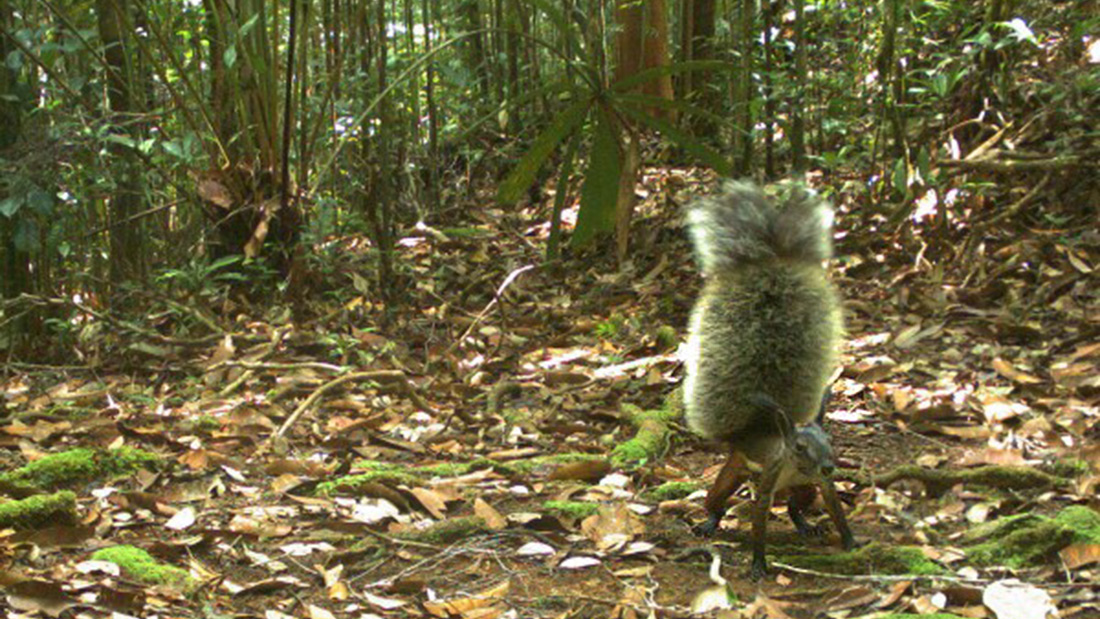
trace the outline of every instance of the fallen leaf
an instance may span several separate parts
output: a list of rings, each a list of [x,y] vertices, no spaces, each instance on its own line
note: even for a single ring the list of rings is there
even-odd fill
[[[602,562],[599,559],[587,556],[574,556],[566,559],[557,565],[561,569],[582,569],[598,565]]]
[[[1035,384],[1043,382],[1042,379],[1018,370],[1010,363],[998,357],[993,360],[992,365],[993,369],[999,374],[1015,382],[1022,384]]]
[[[431,516],[437,520],[442,520],[446,518],[446,502],[440,493],[430,489],[417,487],[410,490],[410,492]]]
[[[607,460],[601,459],[591,459],[562,464],[549,475],[549,480],[575,480],[591,482],[597,482],[611,471],[611,465]]]
[[[186,507],[178,512],[165,523],[166,528],[178,531],[184,530],[195,524],[196,520],[196,515],[194,509],[190,507]]]
[[[24,580],[5,587],[8,603],[17,610],[28,612],[41,612],[53,617],[57,617],[66,610],[78,605],[77,601],[66,594],[58,583],[38,580]]]
[[[726,585],[714,585],[705,589],[695,596],[692,601],[691,608],[693,614],[703,614],[714,610],[731,609],[736,598],[728,589]]]
[[[1056,608],[1049,594],[1035,586],[1012,579],[994,582],[986,588],[983,595],[982,602],[993,611],[998,619],[1047,619],[1051,613],[1056,613]]]
[[[510,588],[510,583],[506,580],[499,585],[492,587],[472,596],[452,599],[444,601],[426,602],[423,605],[426,610],[434,616],[443,619],[448,619],[456,615],[465,619],[480,619],[499,616],[499,613],[482,610],[490,607],[505,596]]]
[[[622,547],[636,536],[644,532],[644,526],[640,518],[633,513],[625,503],[618,502],[610,505],[601,505],[598,513],[583,520],[581,526],[582,533],[596,544],[597,548],[605,552]]]
[[[369,592],[364,592],[364,597],[369,604],[383,610],[392,610],[400,607],[406,605],[406,602],[398,599],[391,598],[387,598],[373,594]]]
[[[501,530],[507,527],[508,523],[507,519],[488,503],[479,497],[475,501],[473,507],[475,515],[481,517],[485,522],[487,527],[491,530]]]
[[[540,542],[528,542],[515,551],[521,556],[532,556],[551,555],[555,553],[554,548],[547,544]]]
[[[879,593],[873,588],[860,585],[845,588],[838,593],[823,601],[823,605],[831,612],[835,611],[852,609],[868,605],[879,599]]]
[[[1100,561],[1100,544],[1096,543],[1074,543],[1062,549],[1059,554],[1068,569],[1074,570]]]

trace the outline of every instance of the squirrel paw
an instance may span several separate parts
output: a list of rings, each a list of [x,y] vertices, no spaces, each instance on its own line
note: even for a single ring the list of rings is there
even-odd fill
[[[828,530],[825,526],[803,522],[802,524],[796,524],[796,529],[799,535],[809,538],[820,538],[825,536]]]
[[[710,537],[714,535],[718,529],[722,517],[711,514],[706,521],[696,526],[692,529],[696,535],[702,537]]]
[[[863,542],[858,542],[850,533],[846,535],[842,535],[841,542],[842,547],[846,551],[852,551],[866,544]]]
[[[758,581],[764,578],[768,575],[768,568],[766,560],[767,559],[754,557],[750,571],[750,578],[754,581]]]

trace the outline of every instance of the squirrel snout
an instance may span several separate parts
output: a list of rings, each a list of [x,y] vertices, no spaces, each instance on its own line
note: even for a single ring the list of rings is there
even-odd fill
[[[830,477],[834,470],[834,466],[830,464],[825,464],[820,467],[820,471],[822,475],[826,477]]]

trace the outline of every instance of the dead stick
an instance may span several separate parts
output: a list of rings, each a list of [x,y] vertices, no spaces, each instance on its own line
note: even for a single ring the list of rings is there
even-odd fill
[[[520,275],[529,270],[535,268],[535,265],[527,265],[511,272],[497,289],[492,300],[486,306],[476,317],[460,338],[447,349],[443,356],[446,357],[463,343],[472,332],[484,319],[493,307],[498,303],[507,287],[513,283]]]
[[[379,370],[381,371],[359,372],[345,375],[334,379],[323,385],[316,390],[298,407],[269,440],[270,442],[283,437],[288,430],[297,422],[302,415],[314,405],[322,396],[346,383],[371,380],[388,381],[403,381],[405,377],[404,373],[396,370]]]

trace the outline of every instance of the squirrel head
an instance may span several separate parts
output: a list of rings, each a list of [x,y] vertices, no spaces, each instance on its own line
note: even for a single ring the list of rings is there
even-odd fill
[[[754,394],[753,401],[759,406],[771,410],[783,441],[783,456],[777,460],[788,465],[793,463],[801,476],[811,479],[829,478],[836,468],[834,454],[829,436],[825,431],[822,425],[830,393],[826,392],[822,399],[818,413],[815,419],[803,425],[795,426],[789,414],[771,398],[762,394]]]
[[[835,460],[830,438],[816,420],[805,425],[797,427],[790,433],[784,436],[785,446],[800,473],[804,476],[817,479],[830,477],[835,469]]]

